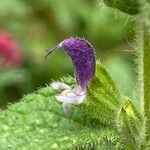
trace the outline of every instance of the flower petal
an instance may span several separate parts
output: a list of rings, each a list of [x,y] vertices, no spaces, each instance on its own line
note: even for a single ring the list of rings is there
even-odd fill
[[[80,95],[85,95],[86,93],[86,89],[81,87],[82,86],[77,86],[73,88],[73,90],[76,94],[82,96]]]
[[[95,60],[94,49],[90,43],[87,40],[79,38],[69,38],[61,42],[62,47],[64,48],[66,52],[71,58],[73,62],[75,71],[76,77],[78,84],[79,85],[85,89],[88,83],[93,77],[95,73]]]
[[[57,100],[67,104],[73,104],[78,105],[84,101],[85,100],[85,96],[87,95],[82,95],[80,96],[73,93],[64,94],[62,93],[56,96],[56,98]]]
[[[62,82],[53,82],[51,85],[53,89],[60,90],[71,90],[72,88],[72,87]]]
[[[90,43],[87,40],[79,38],[74,38],[72,37],[64,40],[55,47],[49,50],[46,56],[46,57],[52,52],[57,49],[61,47],[63,47],[65,51],[71,58],[72,59],[75,71],[76,78],[78,85],[82,87],[83,89],[87,89],[86,88],[89,82],[93,77],[95,73],[95,60],[94,49]]]

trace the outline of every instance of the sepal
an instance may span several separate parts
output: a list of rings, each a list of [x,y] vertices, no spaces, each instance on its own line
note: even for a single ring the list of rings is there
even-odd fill
[[[114,82],[108,73],[105,69],[101,64],[100,62],[97,62],[96,69],[96,73],[93,79],[88,87],[87,92],[87,102],[81,104],[81,108],[87,113],[89,114],[94,118],[98,119],[103,123],[109,125],[115,125],[118,117],[118,114],[122,106],[121,97]]]
[[[137,149],[136,150],[140,149],[140,145],[142,144],[145,133],[145,127],[144,129],[145,124],[145,120],[144,115],[142,111],[139,110],[141,110],[137,104],[137,103],[132,100],[128,99],[130,98],[125,97],[124,103],[121,110],[119,117],[120,123],[122,129],[121,130],[121,134],[123,135],[125,143],[127,144],[125,144],[128,148],[128,146],[133,149]]]

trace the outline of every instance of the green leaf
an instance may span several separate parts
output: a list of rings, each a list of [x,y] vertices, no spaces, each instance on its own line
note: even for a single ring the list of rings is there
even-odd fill
[[[124,148],[131,149],[139,149],[143,141],[144,135],[144,123],[145,119],[142,112],[140,112],[140,108],[138,108],[137,104],[132,101],[128,98],[122,98],[118,91],[116,86],[112,79],[107,72],[102,66],[99,61],[97,62],[96,69],[96,73],[87,90],[87,101],[77,106],[72,105],[67,116],[63,113],[62,104],[55,99],[55,97],[60,91],[55,90],[50,86],[43,88],[39,90],[35,93],[28,95],[22,98],[21,102],[15,104],[11,106],[6,110],[0,112],[0,149],[4,150],[9,149],[16,150],[23,149],[27,150],[30,149],[34,150],[35,149],[49,149],[64,150],[77,149],[81,150],[100,149],[104,150],[111,149],[120,149]],[[74,79],[70,77],[63,77],[61,80],[73,86],[75,83]]]
[[[39,149],[37,150],[50,149],[62,150],[73,149],[89,149],[96,148],[100,144],[101,149],[110,147],[113,149],[117,149],[122,146],[120,137],[115,130],[104,127],[99,124],[99,127],[94,126],[89,122],[95,122],[90,120],[78,107],[72,107],[69,116],[65,116],[62,110],[62,105],[54,98],[57,92],[49,86],[40,90],[36,93],[25,96],[20,102],[15,104],[11,106],[6,110],[0,113],[0,138],[1,140],[0,145],[0,149],[3,150],[9,149],[16,150],[22,149],[27,150],[31,149],[34,150]]]
[[[140,10],[140,5],[138,0],[104,0],[105,4],[111,7],[116,8],[124,12],[129,14],[134,15],[138,14]]]
[[[109,125],[115,125],[117,120],[119,111],[121,108],[122,104],[122,100],[120,95],[114,82],[108,73],[105,69],[101,64],[100,62],[97,62],[96,69],[96,73],[94,78],[91,82],[88,88],[87,95],[87,103],[85,103],[81,104],[81,108],[87,113],[91,115],[92,117],[96,118],[102,122],[103,123]]]

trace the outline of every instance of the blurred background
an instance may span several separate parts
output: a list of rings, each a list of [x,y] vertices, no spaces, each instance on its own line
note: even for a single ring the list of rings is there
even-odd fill
[[[69,75],[73,76],[73,68],[70,59],[61,49],[52,54],[48,59],[43,59],[46,53],[45,49],[53,47],[65,38],[73,36],[85,37],[95,47],[97,59],[100,59],[110,73],[112,77],[116,82],[120,91],[124,94],[133,98],[137,98],[136,85],[137,76],[136,69],[136,65],[134,61],[136,54],[134,46],[136,41],[135,24],[136,24],[135,19],[130,16],[113,9],[109,8],[100,0],[31,0],[1,0],[0,3],[0,75],[0,109],[5,109],[9,103],[13,103],[19,100],[24,95],[45,86],[53,80],[57,80],[62,76]]]

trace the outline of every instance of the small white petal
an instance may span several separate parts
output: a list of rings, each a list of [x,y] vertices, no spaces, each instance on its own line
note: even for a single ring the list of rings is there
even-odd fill
[[[57,90],[71,90],[72,88],[72,87],[62,82],[54,82],[50,85],[53,86],[51,87]]]
[[[67,93],[69,94],[64,93],[66,94],[62,93],[61,94],[56,96],[56,98],[57,100],[62,102],[65,103],[69,104],[73,104],[77,105],[83,102],[86,96],[87,95],[77,95],[74,93]]]

